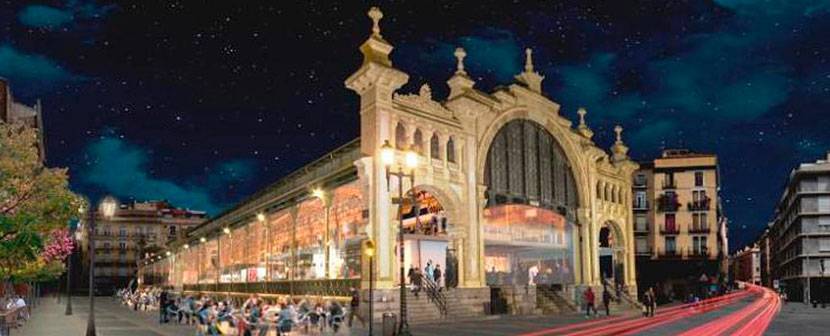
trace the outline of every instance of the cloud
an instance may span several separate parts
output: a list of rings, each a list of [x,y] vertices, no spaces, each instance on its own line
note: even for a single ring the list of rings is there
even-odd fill
[[[7,78],[12,81],[16,88],[26,92],[38,92],[44,89],[60,85],[67,81],[79,80],[83,78],[69,72],[52,60],[42,55],[24,53],[9,45],[0,45],[0,75]]]
[[[65,6],[61,8],[43,5],[30,5],[23,8],[18,14],[18,19],[20,23],[29,27],[49,30],[53,30],[58,28],[72,26],[80,21],[95,20],[105,17],[115,10],[118,7],[114,5],[98,5],[93,1],[74,0],[66,2]]]
[[[615,73],[614,63],[617,57],[611,53],[596,53],[588,62],[577,65],[566,65],[558,67],[563,84],[555,98],[573,110],[577,106],[584,107],[588,110],[591,119],[610,120],[617,121],[627,119],[645,107],[645,103],[638,93],[619,94],[613,85],[612,79]],[[550,74],[555,72],[549,69]]]
[[[87,167],[81,171],[81,179],[86,183],[98,188],[103,192],[122,198],[131,198],[139,200],[152,200],[165,199],[177,206],[206,211],[215,215],[228,204],[222,199],[218,199],[214,195],[228,184],[235,183],[249,179],[254,174],[254,165],[248,161],[231,161],[220,164],[214,169],[208,171],[206,175],[187,180],[193,182],[184,182],[152,176],[148,173],[150,166],[148,151],[118,138],[104,137],[90,144],[86,150],[90,161]]]
[[[42,5],[30,5],[21,10],[18,16],[19,21],[23,24],[30,27],[51,29],[65,25],[73,21],[74,17],[73,13],[70,11]]]

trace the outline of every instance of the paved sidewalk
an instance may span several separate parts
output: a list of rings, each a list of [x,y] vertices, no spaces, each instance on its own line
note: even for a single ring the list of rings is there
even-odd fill
[[[826,335],[830,334],[830,306],[823,309],[819,306],[818,308],[812,308],[812,306],[796,302],[789,302],[781,306],[781,310],[773,320],[766,332],[765,335],[783,336],[796,335],[803,336],[822,335]]]

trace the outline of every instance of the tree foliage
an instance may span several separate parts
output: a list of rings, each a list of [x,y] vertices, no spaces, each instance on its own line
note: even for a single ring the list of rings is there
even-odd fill
[[[58,168],[46,168],[39,157],[37,130],[24,125],[0,123],[0,280],[30,281],[47,279],[51,276],[58,276],[62,270],[61,261],[66,256],[44,258],[43,254],[45,246],[49,242],[53,231],[66,228],[70,220],[77,215],[77,210],[83,200],[69,190],[67,169]]]

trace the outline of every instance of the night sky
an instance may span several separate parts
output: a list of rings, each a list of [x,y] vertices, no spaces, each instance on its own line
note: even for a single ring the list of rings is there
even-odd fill
[[[358,47],[369,35],[368,3],[323,1],[145,1],[123,2],[73,0],[65,1],[0,1],[0,75],[10,80],[16,99],[32,105],[39,97],[44,105],[48,166],[70,167],[72,189],[95,198],[107,192],[123,199],[168,199],[177,205],[217,213],[247,195],[358,135],[358,97],[344,87],[343,80],[360,66]],[[790,170],[800,162],[819,160],[830,147],[830,1],[774,1],[724,0],[669,2],[590,1],[543,2],[476,1],[455,4],[419,1],[379,3],[386,16],[381,23],[384,37],[396,47],[391,56],[396,67],[411,75],[403,91],[414,91],[426,81],[437,97],[447,95],[446,81],[454,71],[453,48],[463,46],[468,54],[466,68],[481,90],[490,91],[497,85],[509,84],[522,67],[524,47],[533,47],[536,69],[546,76],[543,86],[546,95],[562,105],[562,114],[575,121],[577,107],[586,106],[598,145],[609,149],[615,123],[625,126],[624,138],[636,160],[654,158],[663,147],[682,147],[719,154],[724,208],[730,220],[733,249],[756,237],[770,218]]]

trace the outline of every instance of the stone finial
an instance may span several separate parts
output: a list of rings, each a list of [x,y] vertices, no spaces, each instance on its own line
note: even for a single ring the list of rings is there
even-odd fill
[[[537,93],[541,93],[541,82],[543,81],[544,77],[534,70],[533,62],[532,57],[532,49],[528,48],[525,51],[525,67],[523,72],[515,76],[516,80],[520,82],[525,84],[529,89]]]
[[[587,114],[587,110],[583,107],[580,107],[577,112],[579,116],[579,123],[577,127],[577,131],[584,137],[590,140],[594,134],[592,130],[587,126],[585,119],[585,115]]]
[[[459,75],[465,75],[467,74],[464,67],[464,59],[467,55],[464,49],[459,47],[454,50],[454,55],[457,60],[457,69],[455,73]]]
[[[629,149],[622,140],[622,136],[623,128],[619,125],[615,125],[614,131],[616,134],[616,139],[615,144],[611,147],[612,153],[612,158],[614,162],[622,161],[628,159],[627,153]]]
[[[525,72],[530,73],[534,72],[534,69],[532,57],[532,49],[530,48],[526,48],[525,51]]]
[[[420,87],[419,94],[420,97],[428,99],[432,99],[432,95],[431,88],[428,84],[425,83]]]
[[[373,24],[372,31],[374,36],[381,37],[380,31],[380,27],[379,22],[383,18],[383,14],[379,7],[374,6],[370,8],[367,14],[372,20]]]

